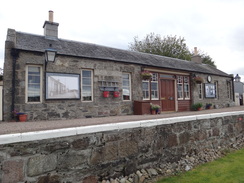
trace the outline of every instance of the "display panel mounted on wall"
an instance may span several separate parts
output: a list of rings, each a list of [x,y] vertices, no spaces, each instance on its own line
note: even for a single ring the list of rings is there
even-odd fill
[[[206,82],[205,87],[205,97],[208,98],[215,98],[216,94],[216,89],[214,84],[209,84],[211,83],[207,84]]]
[[[46,99],[80,99],[80,75],[78,74],[73,74],[55,73],[46,73]]]

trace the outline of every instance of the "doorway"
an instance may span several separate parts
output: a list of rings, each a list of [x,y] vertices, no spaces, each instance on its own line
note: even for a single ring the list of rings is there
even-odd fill
[[[162,79],[161,80],[161,95],[160,93],[161,105],[162,111],[175,111],[175,85],[174,80]]]

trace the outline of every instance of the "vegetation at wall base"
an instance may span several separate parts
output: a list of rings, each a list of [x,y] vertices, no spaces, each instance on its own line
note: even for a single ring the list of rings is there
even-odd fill
[[[243,183],[244,181],[244,148],[242,149],[228,154],[224,157],[218,159],[212,162],[207,163],[199,166],[187,172],[179,174],[180,175],[164,178],[156,183],[207,183],[205,182],[212,183]]]
[[[192,104],[191,109],[194,111],[196,111],[202,108],[203,106],[203,104],[201,103],[194,103],[196,104]]]

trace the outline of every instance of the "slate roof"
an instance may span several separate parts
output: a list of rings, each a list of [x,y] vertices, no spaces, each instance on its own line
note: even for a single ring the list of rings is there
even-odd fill
[[[57,50],[57,54],[62,55],[66,55],[86,58],[108,60],[118,62],[126,63],[137,64],[145,66],[150,66],[160,68],[171,69],[183,71],[203,73],[207,74],[223,76],[230,77],[227,73],[221,71],[211,66],[204,64],[198,64],[194,62],[173,58],[162,56],[138,52],[134,52],[126,50],[119,49],[87,43],[68,40],[60,39],[53,40],[47,39],[43,36],[19,32],[16,32],[16,48],[22,50],[31,51],[44,52],[46,48],[50,48],[51,43],[53,48]]]

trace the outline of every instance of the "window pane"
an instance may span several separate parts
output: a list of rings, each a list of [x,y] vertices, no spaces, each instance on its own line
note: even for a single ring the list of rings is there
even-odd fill
[[[123,80],[123,86],[129,86],[129,80]]]
[[[28,69],[28,73],[30,74],[31,73],[35,73],[40,74],[40,67],[33,67],[29,66]]]
[[[181,84],[177,84],[177,92],[178,98],[183,98],[183,85]]]
[[[158,74],[157,73],[153,73],[152,76],[152,81],[158,81]]]
[[[143,99],[149,99],[149,82],[147,81],[143,81],[142,83],[143,95]]]
[[[82,78],[82,85],[91,85],[91,78]]]
[[[158,88],[158,83],[151,83],[151,89],[153,90],[157,90]]]
[[[148,90],[149,88],[149,82],[143,82],[142,84],[143,86],[143,90]]]
[[[82,89],[84,93],[88,93],[86,92],[91,93],[91,91],[92,91],[90,86],[83,86]]]
[[[28,71],[28,81],[27,87],[28,85],[27,92],[27,101],[30,102],[40,102],[41,90],[41,80],[40,76],[41,72],[40,73],[41,68],[40,67],[30,66],[29,66],[27,67]]]
[[[123,91],[123,100],[130,100],[130,78],[129,74],[122,74],[122,78],[123,80],[122,84],[123,86],[122,85]]]
[[[152,81],[151,84],[151,98],[154,99],[158,99],[158,82],[156,81]]]
[[[83,70],[82,73],[82,77],[86,77],[90,78],[91,76],[91,71],[85,70]]]
[[[82,100],[85,101],[92,101],[92,92],[93,94],[92,89],[92,71],[86,70],[82,70]]]
[[[124,79],[129,80],[129,74],[123,74],[122,77]]]
[[[197,84],[198,86],[198,93],[199,99],[202,99],[202,84]]]

